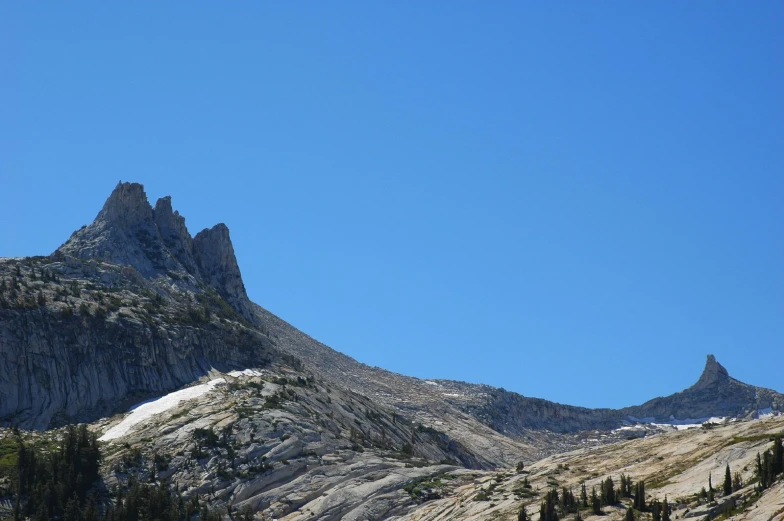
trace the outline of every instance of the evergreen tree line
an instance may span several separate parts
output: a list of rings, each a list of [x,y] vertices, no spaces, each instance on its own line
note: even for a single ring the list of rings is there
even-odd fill
[[[96,437],[83,426],[76,428],[70,425],[66,430],[61,444],[56,448],[47,452],[26,445],[18,435],[16,490],[13,515],[15,520],[31,517],[36,521],[44,521],[54,518],[62,518],[70,521],[69,516],[78,505],[79,510],[83,510],[90,504],[95,502],[92,496],[88,498],[88,493],[99,476],[100,451]]]
[[[547,492],[540,506],[540,521],[558,521],[568,514],[576,513],[575,521],[582,521],[580,510],[590,508],[593,514],[598,515],[603,514],[602,507],[618,505],[623,497],[632,498],[632,506],[627,509],[626,521],[634,521],[634,510],[642,512],[651,512],[654,521],[670,521],[671,510],[667,498],[662,502],[655,500],[647,502],[644,481],[634,483],[630,476],[622,474],[620,478],[620,485],[617,489],[611,476],[601,482],[598,493],[596,487],[591,488],[590,498],[585,483],[581,484],[579,498],[575,496],[571,489],[563,487],[560,493],[554,488]],[[528,514],[522,506],[518,513],[518,521],[528,521]]]
[[[58,447],[43,448],[25,444],[17,432],[17,457],[14,502],[12,520],[55,521],[221,521],[220,513],[209,509],[196,498],[185,500],[180,494],[172,494],[167,482],[145,484],[134,478],[130,479],[126,487],[114,487],[110,493],[101,493],[98,486],[101,455],[96,435],[83,426],[78,427],[68,426]],[[252,510],[246,508],[237,513],[229,506],[227,513],[232,514],[235,521],[252,521]]]
[[[765,451],[761,457],[758,452],[756,460],[756,476],[758,481],[757,488],[758,492],[762,492],[773,484],[784,471],[784,447],[782,442],[782,438],[779,434],[774,440],[774,443],[772,448]]]

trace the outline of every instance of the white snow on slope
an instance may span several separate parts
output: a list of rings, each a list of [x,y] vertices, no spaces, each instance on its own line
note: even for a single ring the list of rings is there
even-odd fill
[[[764,419],[771,418],[778,415],[778,411],[774,412],[771,406],[766,408],[757,410],[759,420],[760,419]]]
[[[251,369],[245,369],[241,371],[237,370],[231,371],[227,373],[228,375],[236,378],[242,376],[262,376],[261,372]]]
[[[156,399],[140,403],[131,408],[131,414],[125,418],[118,424],[107,431],[104,435],[99,438],[99,441],[107,441],[122,437],[129,433],[137,424],[147,421],[153,416],[163,412],[174,407],[182,401],[193,399],[203,395],[210,391],[217,385],[226,383],[225,378],[217,378],[206,383],[186,388],[166,395]]]
[[[655,418],[651,417],[641,418],[637,418],[633,416],[628,416],[628,419],[635,423],[650,424],[659,427],[672,427],[678,430],[685,430],[693,428],[700,427],[705,423],[723,424],[727,421],[733,421],[733,419],[729,419],[725,417],[709,417],[693,419],[694,418],[682,419],[676,419],[673,417],[659,421]],[[624,424],[629,424],[629,421],[624,421]]]

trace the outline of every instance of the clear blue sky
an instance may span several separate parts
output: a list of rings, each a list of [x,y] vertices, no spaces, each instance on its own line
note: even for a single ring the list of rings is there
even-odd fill
[[[228,224],[250,297],[318,339],[364,362],[414,376],[449,378],[492,384],[533,396],[587,406],[624,406],[679,390],[695,382],[710,352],[739,379],[784,391],[784,2],[414,2],[92,2],[5,2],[0,9],[0,257],[50,253],[81,225],[91,222],[118,180],[143,182],[152,201],[169,193],[193,234],[220,221]]]

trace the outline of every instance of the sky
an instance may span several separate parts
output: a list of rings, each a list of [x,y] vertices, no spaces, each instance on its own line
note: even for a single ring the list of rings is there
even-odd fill
[[[710,352],[738,379],[784,392],[784,2],[686,2],[173,2],[160,3],[72,2],[5,2],[0,10],[0,256],[47,255],[96,215],[118,180],[142,182],[151,201],[169,194],[192,234],[222,221],[228,225],[249,297],[308,334],[363,363],[422,378],[447,378],[494,385],[526,395],[590,407],[621,407],[678,391],[696,382]]]

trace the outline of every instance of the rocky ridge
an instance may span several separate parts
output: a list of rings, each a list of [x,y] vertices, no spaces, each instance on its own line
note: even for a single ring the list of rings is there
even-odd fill
[[[66,295],[68,288],[38,280],[26,289],[34,299],[36,286],[44,301],[43,307],[29,303],[20,307],[36,321],[33,331],[56,331],[60,324],[49,311],[77,310],[77,315],[90,315],[91,304],[107,322],[95,321],[96,328],[114,324],[128,315],[140,317],[129,326],[147,329],[133,341],[148,346],[151,339],[164,338],[181,326],[185,315],[198,336],[214,322],[216,312],[223,313],[219,320],[260,338],[280,351],[299,358],[314,375],[372,398],[382,405],[404,412],[417,422],[452,431],[457,440],[468,430],[488,429],[504,435],[481,447],[477,451],[501,451],[492,458],[498,462],[519,450],[494,441],[513,439],[532,445],[531,458],[579,445],[572,434],[594,431],[609,432],[631,420],[753,415],[758,409],[784,410],[784,397],[773,391],[753,387],[734,380],[711,355],[698,384],[674,396],[654,399],[642,405],[619,410],[580,408],[528,397],[494,387],[443,380],[428,382],[363,365],[306,335],[248,299],[226,225],[220,224],[191,237],[183,217],[172,208],[171,197],[162,197],[151,207],[141,184],[119,182],[93,223],[75,232],[51,257],[21,262],[33,274],[34,263],[45,264],[64,281],[78,288],[97,287],[94,296],[89,290],[80,295]],[[45,415],[32,398],[6,400],[0,414],[9,418],[25,407],[36,412],[38,426],[62,413],[67,417],[89,417],[88,411],[107,410],[105,406],[97,407],[96,398],[87,398],[77,414],[84,393],[76,393],[65,408],[62,400],[47,401]],[[206,368],[228,360],[206,354],[190,369],[173,379],[162,373],[159,387],[151,377],[137,389],[138,393],[167,391],[203,375]],[[7,358],[17,360],[20,353],[40,349],[32,331],[23,339],[5,330]],[[0,262],[0,276],[7,275],[16,261]],[[102,291],[119,292],[107,308]],[[155,320],[150,311],[162,306],[170,310]],[[106,392],[102,401],[109,403],[116,392]],[[22,330],[10,319],[4,322],[17,332]],[[28,372],[48,373],[49,369],[26,368]],[[159,351],[151,359],[164,360]],[[189,338],[186,334],[178,332],[177,338]],[[18,278],[26,285],[24,272]],[[133,311],[133,302],[143,309]],[[477,436],[471,443],[482,445]]]
[[[578,448],[582,450],[667,430],[644,426],[629,429],[628,422],[658,418],[753,417],[759,409],[782,411],[782,395],[735,381],[711,355],[698,382],[681,393],[622,410],[580,408],[532,398],[491,387],[444,380],[426,381],[363,365],[315,340],[248,300],[226,225],[220,224],[192,237],[167,196],[150,205],[140,184],[120,183],[92,224],[79,230],[51,256],[0,260],[0,423],[42,429],[77,421],[95,421],[148,397],[158,396],[193,382],[222,377],[229,381],[204,397],[163,412],[111,444],[103,475],[106,485],[126,483],[129,475],[148,472],[158,456],[169,459],[152,479],[169,479],[181,490],[219,508],[246,506],[271,517],[340,519],[429,518],[416,504],[427,499],[456,497],[491,478],[477,470],[509,467]],[[433,519],[461,518],[466,512],[440,510]],[[115,417],[92,424],[101,434],[120,419]],[[231,371],[253,367],[255,376],[231,376]],[[402,488],[417,482],[418,496]]]
[[[618,409],[592,409],[560,404],[537,398],[526,397],[519,394],[490,386],[443,380],[435,380],[447,401],[475,417],[495,430],[517,439],[527,437],[531,430],[545,430],[558,433],[574,433],[591,430],[609,431],[630,423],[668,423],[689,420],[700,423],[712,417],[737,418],[753,418],[758,416],[759,411],[784,412],[784,395],[775,391],[746,384],[730,377],[727,371],[712,355],[708,355],[705,367],[698,381],[686,390],[667,397],[656,398],[641,405]]]
[[[181,290],[193,292],[205,284],[216,290],[228,303],[247,318],[250,314],[249,302],[226,224],[221,223],[200,232],[192,238],[185,224],[185,220],[177,211],[173,211],[170,196],[159,199],[153,208],[147,199],[143,186],[137,183],[120,182],[109,197],[93,223],[78,230],[54,253],[55,258],[73,257],[84,260],[95,260],[132,267],[147,279],[166,278]]]

